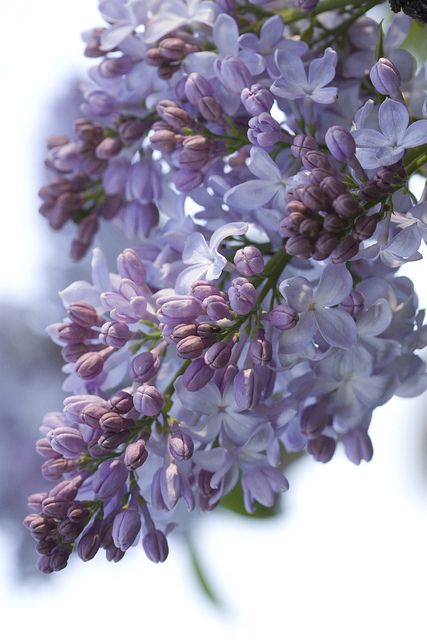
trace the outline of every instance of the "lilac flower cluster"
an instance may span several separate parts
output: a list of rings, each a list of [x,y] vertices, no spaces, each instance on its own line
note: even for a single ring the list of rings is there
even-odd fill
[[[98,6],[106,24],[85,34],[86,55],[98,60],[83,91],[82,118],[75,123],[76,141],[58,137],[49,142],[48,165],[58,176],[42,190],[42,212],[56,229],[73,220],[78,228],[71,255],[80,259],[91,244],[101,219],[115,221],[135,243],[117,256],[117,270],[111,273],[100,248],[92,252],[92,282],[76,281],[61,293],[67,317],[47,330],[63,351],[66,398],[63,411],[46,415],[36,449],[43,458],[42,474],[56,486],[28,498],[32,513],[24,521],[37,543],[41,571],[62,570],[73,550],[86,562],[103,547],[108,560],[118,561],[139,539],[150,560],[162,563],[168,555],[168,534],[175,528],[190,527],[189,512],[209,511],[240,490],[247,513],[276,506],[279,494],[288,489],[283,460],[286,452],[306,451],[317,461],[328,462],[339,445],[354,464],[373,457],[369,429],[373,410],[395,396],[412,397],[427,390],[427,369],[418,352],[427,345],[427,328],[411,281],[397,272],[407,262],[420,259],[419,246],[427,240],[426,188],[418,201],[411,191],[410,177],[424,174],[427,162],[426,73],[401,46],[409,30],[411,18],[399,13],[386,31],[365,13],[379,2],[317,1],[262,2],[193,0],[102,0]]]

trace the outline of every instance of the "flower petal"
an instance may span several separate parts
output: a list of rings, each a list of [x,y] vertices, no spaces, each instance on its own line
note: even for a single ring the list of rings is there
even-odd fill
[[[203,264],[208,266],[212,263],[213,259],[212,251],[210,249],[202,233],[198,232],[192,232],[186,241],[184,247],[182,260],[184,264],[196,264],[201,265]]]
[[[385,136],[393,145],[400,144],[408,127],[409,117],[406,107],[401,103],[386,97],[386,99],[379,108],[378,116],[379,120],[379,125],[381,130]]]
[[[334,309],[324,308],[319,310],[315,309],[314,313],[318,328],[322,336],[329,345],[347,349],[355,344],[357,338],[355,322],[349,314],[340,309]]]
[[[344,298],[348,296],[353,286],[353,282],[352,277],[344,264],[328,264],[324,270],[317,288],[314,293],[313,300],[316,305],[323,306],[333,306],[339,304]]]
[[[221,243],[224,239],[230,236],[240,236],[246,234],[248,230],[248,224],[244,222],[232,222],[222,226],[213,233],[210,240],[209,246],[211,251],[216,251]]]
[[[323,87],[329,83],[334,78],[337,59],[337,53],[332,48],[328,47],[321,58],[316,58],[310,62],[308,76],[308,83],[311,89]]]
[[[237,210],[246,211],[257,209],[268,204],[276,194],[277,188],[269,180],[250,180],[232,188],[225,194],[224,201],[230,207]]]
[[[427,120],[419,120],[409,126],[401,142],[402,146],[406,148],[410,148],[422,145],[427,143]]]
[[[239,31],[235,20],[227,14],[221,13],[216,20],[213,29],[213,38],[216,45],[221,56],[231,56],[236,57],[238,52],[238,45]]]

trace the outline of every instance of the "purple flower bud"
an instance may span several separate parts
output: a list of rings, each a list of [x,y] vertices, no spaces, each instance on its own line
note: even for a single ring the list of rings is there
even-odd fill
[[[182,379],[183,384],[188,390],[193,392],[202,389],[212,378],[214,374],[214,370],[206,364],[203,358],[198,358],[200,359],[193,360],[184,372]]]
[[[261,389],[259,383],[258,377],[253,369],[245,369],[238,372],[234,379],[234,392],[236,403],[240,410],[246,410],[254,408],[259,402],[261,394]]]
[[[320,183],[320,187],[324,193],[330,200],[334,200],[338,196],[346,191],[344,184],[338,178],[329,175],[323,179]]]
[[[347,193],[343,193],[333,200],[333,206],[337,214],[341,217],[346,219],[354,217],[360,213],[360,207],[357,201],[351,194]]]
[[[329,413],[326,406],[320,402],[315,404],[312,404],[304,408],[301,415],[301,431],[304,436],[309,439],[314,439],[320,436],[324,428],[328,426],[331,421]]]
[[[111,431],[117,433],[124,431],[132,426],[133,426],[133,421],[128,420],[124,418],[119,414],[113,411],[111,411],[106,413],[100,418],[99,422],[101,429],[107,431]]]
[[[358,253],[359,247],[359,242],[351,237],[347,237],[337,246],[331,254],[332,262],[337,264],[348,261]]]
[[[191,73],[186,79],[184,89],[185,94],[190,103],[196,106],[201,99],[207,96],[213,96],[213,89],[211,83],[199,73]]]
[[[39,540],[43,539],[50,534],[56,529],[56,525],[55,520],[46,516],[39,515],[35,514],[32,514],[24,519],[24,525],[29,528],[31,534],[34,539]]]
[[[226,318],[230,318],[230,308],[229,306],[222,296],[216,295],[206,297],[203,302],[203,306],[207,314],[212,320],[217,321]]]
[[[121,123],[118,128],[118,131],[121,139],[124,144],[129,145],[141,139],[144,134],[147,130],[147,123],[143,121],[136,119],[130,118]]]
[[[200,99],[197,105],[201,114],[203,118],[209,122],[219,122],[222,118],[223,113],[221,106],[215,98],[210,96],[207,96]]]
[[[268,113],[264,112],[251,118],[248,123],[249,127],[247,134],[249,141],[253,144],[262,147],[268,147],[274,145],[283,138],[283,132],[277,121]]]
[[[155,416],[159,414],[163,406],[163,400],[162,396],[156,387],[144,383],[143,385],[139,386],[134,395],[133,400],[135,409],[143,416]]]
[[[76,523],[86,523],[90,516],[90,510],[81,502],[76,502],[71,504],[67,512],[67,517],[71,522]]]
[[[320,168],[330,170],[331,166],[329,161],[326,155],[322,152],[315,150],[309,150],[302,155],[301,158],[303,165],[307,170],[311,170],[315,168]]]
[[[198,336],[189,336],[182,339],[177,343],[176,348],[177,353],[180,357],[190,359],[195,359],[200,357],[203,352],[205,348],[205,344],[202,338]]]
[[[280,304],[262,317],[269,321],[276,328],[280,330],[285,330],[292,329],[297,323],[299,319],[298,313],[290,306],[286,304]]]
[[[312,151],[317,150],[318,147],[316,141],[310,136],[303,134],[299,134],[294,137],[293,142],[291,148],[291,153],[297,158],[301,159],[308,151]]]
[[[145,535],[142,542],[145,553],[150,560],[155,563],[164,562],[168,556],[169,550],[166,537],[160,530],[154,529]]]
[[[328,213],[325,217],[323,221],[323,228],[326,232],[334,234],[338,234],[343,232],[347,228],[348,224],[341,218],[333,214]]]
[[[245,64],[240,60],[232,56],[226,56],[221,59],[217,59],[214,64],[217,76],[222,83],[226,88],[234,93],[240,92],[245,88],[251,85],[251,75]]]
[[[179,131],[190,125],[190,119],[188,114],[174,102],[169,100],[162,100],[157,105],[157,112],[164,121],[174,129]]]
[[[110,404],[111,410],[121,414],[125,414],[129,412],[133,409],[133,398],[131,394],[125,391],[121,390],[116,393],[110,400]]]
[[[373,66],[370,71],[370,78],[373,85],[378,93],[395,97],[400,95],[400,91],[401,79],[400,74],[396,66],[388,58],[380,58]]]
[[[342,162],[348,162],[354,157],[356,146],[353,136],[347,129],[341,126],[335,125],[328,129],[325,135],[325,141],[328,148],[332,155],[338,160]]]
[[[44,515],[57,519],[63,519],[66,515],[68,508],[70,505],[70,501],[65,499],[59,498],[52,496],[53,497],[48,496],[43,502],[42,506]]]
[[[194,443],[191,437],[179,428],[174,426],[168,440],[168,445],[169,451],[173,458],[178,461],[188,460],[192,457],[194,450]]]
[[[122,277],[132,280],[136,285],[141,286],[146,283],[146,270],[142,261],[136,252],[131,249],[126,249],[117,257],[117,265],[119,273]]]
[[[161,129],[154,132],[150,137],[150,143],[153,149],[160,151],[163,153],[169,153],[173,151],[176,147],[176,140],[177,136],[174,132],[167,129]]]
[[[323,260],[330,256],[332,251],[337,247],[341,240],[340,236],[331,233],[325,232],[321,232],[315,242],[314,251],[313,249],[312,257],[316,260]]]
[[[301,190],[301,199],[304,205],[309,209],[315,212],[317,212],[325,207],[325,199],[324,194],[322,190],[319,186],[315,185],[310,185]]]
[[[178,325],[175,327],[171,336],[173,341],[177,342],[187,337],[197,335],[197,325],[194,323],[184,323]]]
[[[64,543],[71,543],[75,541],[82,531],[85,525],[84,523],[74,523],[67,519],[63,519],[58,526],[58,531]]]
[[[106,78],[114,78],[118,76],[127,75],[131,70],[133,66],[133,62],[131,57],[127,55],[123,55],[119,57],[109,58],[105,58],[99,66],[99,70],[102,76]]]
[[[68,344],[61,350],[61,354],[65,361],[68,362],[74,363],[84,354],[93,348],[81,343],[77,343],[75,344]]]
[[[221,293],[219,289],[216,285],[212,284],[207,281],[196,281],[191,288],[192,293],[198,300],[202,301],[209,296],[220,295]]]
[[[135,470],[144,464],[148,456],[148,452],[146,448],[146,440],[143,438],[141,438],[136,441],[129,444],[125,449],[124,462],[127,468],[132,471]]]
[[[141,529],[141,518],[137,509],[133,508],[128,508],[121,511],[115,516],[112,531],[112,535],[115,546],[122,551],[125,551],[133,545]]]
[[[231,355],[233,346],[233,342],[220,341],[215,343],[210,347],[209,347],[204,356],[204,359],[207,364],[214,369],[221,369],[225,367],[229,362]]]
[[[180,60],[186,55],[187,51],[187,44],[181,38],[175,37],[166,37],[161,40],[158,47],[160,52],[163,57],[169,60]]]
[[[94,90],[85,95],[85,102],[82,107],[82,110],[86,116],[93,117],[105,117],[110,115],[116,110],[116,101],[114,97],[103,91],[99,90]]]
[[[102,463],[94,474],[92,487],[95,494],[100,500],[107,501],[111,499],[116,494],[122,491],[128,476],[128,471],[122,460],[116,459],[112,461],[108,460]]]
[[[263,272],[264,268],[264,261],[262,253],[257,247],[251,246],[247,246],[237,251],[234,258],[234,264],[241,275],[248,277],[257,275]]]
[[[136,356],[131,363],[131,374],[136,381],[144,383],[154,378],[157,374],[160,368],[160,360],[156,353],[149,352],[145,352]]]
[[[361,216],[357,219],[353,229],[353,235],[356,239],[361,241],[370,238],[374,233],[376,229],[379,219],[376,215],[369,215],[371,216],[364,215],[366,216]]]
[[[46,437],[37,440],[35,448],[37,453],[41,456],[45,458],[51,459],[55,459],[60,457],[59,453],[53,450],[49,441]]]
[[[348,313],[355,319],[364,308],[364,303],[365,299],[363,294],[359,290],[353,289],[350,293],[338,306],[342,309]]]
[[[207,162],[209,158],[209,154],[207,150],[203,149],[192,149],[188,147],[184,146],[178,155],[178,159],[179,165],[185,170],[196,171],[201,167]]]
[[[71,553],[71,549],[68,548],[63,545],[57,545],[52,551],[49,556],[49,565],[52,571],[59,571],[64,569],[67,565],[69,557]]]
[[[120,138],[115,138],[107,137],[96,147],[95,152],[96,156],[101,160],[106,160],[108,161],[119,154],[123,148],[123,143]]]
[[[248,314],[256,306],[257,294],[256,289],[245,277],[240,277],[232,280],[232,286],[228,289],[228,293],[230,300],[230,304],[233,310],[242,315]]]
[[[255,363],[260,365],[264,365],[268,363],[272,360],[272,345],[270,341],[266,339],[264,333],[262,331],[255,340],[251,341],[250,348],[250,353],[252,358]]]
[[[58,480],[66,473],[72,470],[75,465],[74,465],[72,460],[67,460],[61,457],[61,458],[47,460],[46,462],[42,464],[41,471],[43,478],[49,481],[54,481]],[[74,460],[78,463],[78,459]]]
[[[336,443],[334,439],[326,436],[322,435],[314,439],[309,440],[307,444],[307,450],[310,455],[312,455],[315,460],[319,462],[325,463],[329,462],[332,458],[335,452],[336,447]]]
[[[67,311],[68,316],[73,323],[85,328],[90,328],[98,323],[98,318],[97,313],[94,307],[88,303],[82,302],[76,302],[78,303],[73,303],[68,306]]]
[[[48,496],[48,492],[40,492],[29,495],[27,499],[27,504],[30,510],[41,514],[42,508],[42,503],[44,499]]]
[[[64,323],[58,327],[57,334],[58,339],[69,344],[79,344],[90,337],[90,330],[79,325],[71,323]]]
[[[101,546],[100,529],[100,520],[96,519],[87,529],[84,534],[80,539],[77,546],[77,551],[79,558],[85,562],[93,559]]]
[[[359,465],[362,460],[369,462],[373,455],[373,449],[372,442],[367,432],[360,429],[355,428],[343,435],[343,442],[346,455],[350,461],[357,465]]]
[[[132,335],[128,326],[124,322],[108,321],[101,326],[100,333],[100,340],[107,345],[117,349],[124,346]]]
[[[258,84],[253,84],[250,89],[248,88],[244,88],[241,93],[241,101],[246,110],[252,115],[256,116],[264,112],[269,112],[274,102],[274,96],[268,89]]]
[[[58,453],[68,459],[76,458],[80,457],[81,453],[85,450],[86,446],[79,430],[72,427],[59,427],[48,432],[47,438],[52,448]]]
[[[112,451],[116,449],[127,441],[130,435],[130,431],[126,429],[116,432],[107,430],[100,435],[95,445],[91,446],[89,451],[93,458],[99,455],[105,455],[106,452]]]
[[[160,320],[167,323],[180,324],[184,322],[192,322],[192,320],[203,313],[203,309],[199,300],[193,296],[172,296],[169,298],[160,298],[158,301],[161,306],[159,312]]]
[[[85,380],[91,380],[95,378],[102,373],[104,365],[104,359],[100,353],[93,352],[89,352],[79,357],[75,365],[75,371],[78,376]]]
[[[286,251],[289,255],[296,256],[302,258],[310,258],[312,254],[313,250],[313,243],[311,239],[306,237],[300,236],[296,236],[288,239],[285,246]]]

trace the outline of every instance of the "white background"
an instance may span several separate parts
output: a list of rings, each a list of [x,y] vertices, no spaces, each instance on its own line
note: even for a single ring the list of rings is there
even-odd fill
[[[12,540],[3,533],[0,538],[0,635],[10,638],[30,637],[34,640],[55,636],[65,640],[81,637],[124,638],[239,638],[340,639],[406,638],[424,640],[427,636],[426,613],[427,539],[427,397],[407,401],[396,399],[377,411],[371,428],[375,451],[373,462],[355,467],[340,453],[326,467],[307,460],[289,469],[290,490],[284,500],[285,515],[270,523],[244,520],[218,513],[206,514],[193,533],[212,583],[228,607],[217,611],[203,598],[190,571],[186,551],[178,541],[167,562],[159,567],[148,562],[140,548],[132,549],[123,562],[113,566],[100,557],[90,563],[72,562],[66,572],[21,585],[13,579]],[[39,187],[41,148],[51,101],[67,87],[67,80],[84,67],[79,32],[99,23],[95,0],[23,0],[2,5],[1,66],[1,144],[0,284],[2,296],[18,302],[34,300],[50,287],[43,277],[42,266],[48,237],[44,220],[38,216],[36,192]],[[425,266],[418,264],[405,269],[415,279],[423,304],[427,305]]]

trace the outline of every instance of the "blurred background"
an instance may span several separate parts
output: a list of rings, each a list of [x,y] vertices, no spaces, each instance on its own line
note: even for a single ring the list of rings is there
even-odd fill
[[[174,539],[169,560],[161,566],[150,564],[140,549],[132,549],[117,566],[100,557],[87,564],[74,560],[64,572],[52,576],[36,575],[34,544],[20,522],[27,512],[26,495],[43,488],[39,458],[32,452],[43,413],[62,408],[60,351],[45,337],[44,326],[62,319],[63,312],[56,293],[73,280],[88,277],[88,259],[76,267],[68,259],[68,233],[53,234],[38,213],[37,191],[46,178],[43,166],[46,136],[67,133],[79,106],[78,86],[88,62],[83,59],[80,32],[100,24],[96,0],[25,0],[2,7],[3,24],[0,61],[3,95],[0,105],[2,124],[0,250],[0,626],[13,640],[28,632],[33,640],[55,633],[68,640],[82,630],[88,638],[95,632],[106,640],[122,635],[162,637],[172,633],[176,639],[229,638],[287,637],[294,640],[310,637],[329,640],[383,637],[426,638],[425,593],[427,567],[427,396],[409,400],[394,399],[376,412],[371,431],[375,449],[373,461],[355,468],[340,451],[326,467],[304,458],[293,463],[287,472],[291,488],[283,500],[283,514],[271,520],[255,520],[220,511],[205,514],[193,531],[193,541],[210,584],[223,606],[214,606],[203,593],[193,570],[186,544]],[[424,264],[414,263],[403,270],[415,281],[422,306],[427,306],[427,283]],[[117,235],[113,242],[104,228],[100,240],[113,257],[126,241]]]

